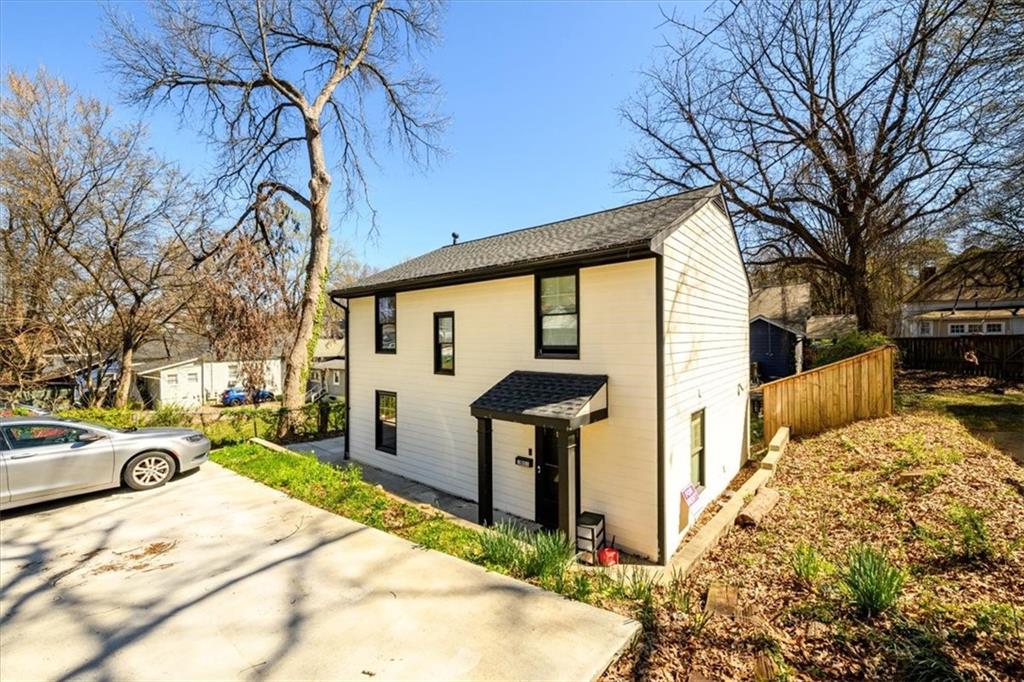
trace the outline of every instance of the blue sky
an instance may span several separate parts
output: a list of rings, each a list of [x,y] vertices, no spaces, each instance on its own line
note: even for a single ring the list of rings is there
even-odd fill
[[[639,71],[649,64],[663,38],[660,9],[671,10],[671,3],[617,2],[452,2],[442,22],[442,42],[423,58],[423,64],[445,90],[442,109],[451,119],[442,143],[449,155],[425,171],[410,167],[400,154],[380,154],[380,166],[371,170],[372,199],[377,210],[381,237],[376,242],[368,240],[365,218],[334,216],[336,238],[352,244],[361,260],[382,268],[449,242],[452,230],[469,239],[607,208],[643,197],[618,187],[613,173],[635,138],[620,120],[616,108],[640,85]],[[116,103],[117,88],[103,68],[104,59],[98,48],[103,8],[92,2],[2,2],[0,6],[0,60],[3,70],[33,71],[42,64],[83,92],[115,104],[123,117],[138,117],[141,113]],[[179,127],[175,113],[166,110],[146,114],[153,147],[199,176],[210,171],[213,157],[196,131]],[[697,15],[704,10],[704,2],[676,6],[676,14]],[[125,9],[144,15],[143,3],[124,3]]]

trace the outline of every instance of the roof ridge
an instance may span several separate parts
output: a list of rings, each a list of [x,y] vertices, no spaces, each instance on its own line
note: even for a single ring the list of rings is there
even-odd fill
[[[665,200],[679,197],[683,195],[705,191],[717,187],[717,182],[707,185],[666,195],[628,203],[557,220],[550,221],[531,226],[513,229],[452,244],[447,244],[437,248],[423,255],[475,242],[541,228],[581,219],[657,201]]]

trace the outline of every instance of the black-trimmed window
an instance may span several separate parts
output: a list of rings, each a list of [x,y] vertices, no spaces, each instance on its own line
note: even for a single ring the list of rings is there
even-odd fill
[[[535,279],[535,340],[537,357],[579,358],[579,284],[578,269],[570,270],[538,274]]]
[[[375,298],[375,327],[376,353],[397,353],[397,325],[396,294],[377,294]]]
[[[455,375],[455,360],[454,311],[434,312],[434,374]]]
[[[376,391],[376,418],[375,445],[376,449],[394,455],[397,449],[397,393],[385,391]]]
[[[706,484],[705,436],[705,411],[701,409],[691,415],[690,483],[699,488],[703,488]]]

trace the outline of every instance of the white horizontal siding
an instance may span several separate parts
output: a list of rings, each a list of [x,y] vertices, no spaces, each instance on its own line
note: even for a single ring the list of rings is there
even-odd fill
[[[687,528],[678,526],[682,491],[690,482],[690,417],[696,410],[705,409],[706,487],[689,518],[691,525],[699,511],[723,490],[740,467],[747,450],[746,416],[749,384],[749,332],[748,311],[749,291],[742,260],[729,219],[716,207],[708,203],[663,242],[663,291],[665,342],[664,360],[665,382],[666,529],[670,551],[675,548]]]
[[[476,464],[477,443],[476,422],[470,415],[469,404],[512,370],[526,370],[608,374],[609,378],[609,419],[581,429],[581,508],[606,514],[609,531],[623,547],[648,556],[657,555],[656,373],[655,269],[653,259],[581,269],[580,276],[580,360],[535,359],[534,354],[534,278],[525,276],[399,293],[397,297],[397,354],[391,355],[374,353],[373,297],[350,300],[351,454],[355,458],[474,501],[477,497]],[[515,466],[515,456],[536,456],[533,427],[495,421],[494,426],[494,507],[532,520],[535,510],[533,469]],[[396,391],[398,398],[398,455],[377,452],[374,447],[374,390]],[[455,311],[455,376],[434,375],[432,351],[433,312]]]

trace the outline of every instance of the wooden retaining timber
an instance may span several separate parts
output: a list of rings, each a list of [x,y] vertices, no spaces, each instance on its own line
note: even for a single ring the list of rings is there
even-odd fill
[[[884,346],[843,360],[762,385],[765,435],[774,434],[782,427],[789,427],[789,435],[809,435],[864,419],[891,415],[893,411],[894,366],[896,349],[892,346]]]

